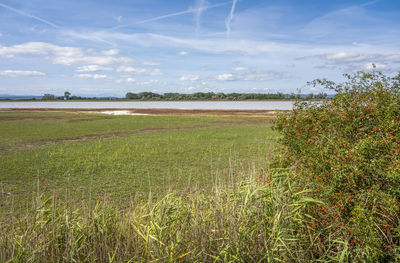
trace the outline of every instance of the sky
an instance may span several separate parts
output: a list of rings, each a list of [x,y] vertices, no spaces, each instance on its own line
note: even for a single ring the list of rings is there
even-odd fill
[[[306,82],[319,78],[327,78],[338,82],[343,81],[343,73],[378,70],[390,75],[400,71],[400,0],[332,0],[328,1],[314,0],[126,0],[0,0],[0,94],[28,95],[63,94],[66,90],[74,95],[123,96],[128,92],[150,91],[160,93],[170,92],[191,93],[197,92],[318,93],[324,91],[319,87],[306,86]]]

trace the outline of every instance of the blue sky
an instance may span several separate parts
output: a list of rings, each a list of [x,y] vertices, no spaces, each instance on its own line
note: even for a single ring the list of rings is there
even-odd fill
[[[41,95],[45,93],[60,94],[67,90],[76,95],[123,95],[127,92],[151,91],[160,93],[169,92],[256,92],[267,93],[278,92],[291,93],[299,90],[303,93],[320,92],[319,88],[305,87],[305,83],[316,78],[327,78],[338,81],[342,80],[342,74],[363,70],[372,70],[372,62],[378,69],[390,75],[400,71],[400,1],[388,0],[362,1],[336,0],[327,1],[315,0],[282,0],[278,1],[258,0],[106,0],[29,0],[0,0],[0,94]]]

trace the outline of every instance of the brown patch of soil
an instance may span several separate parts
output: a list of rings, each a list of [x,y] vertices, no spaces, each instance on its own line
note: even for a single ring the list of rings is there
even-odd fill
[[[54,116],[0,116],[0,121],[9,121],[28,120],[65,120],[68,122],[73,122],[88,121],[92,121],[104,119],[110,119],[112,118],[107,116],[101,117],[87,118],[83,118],[71,119],[70,117]]]

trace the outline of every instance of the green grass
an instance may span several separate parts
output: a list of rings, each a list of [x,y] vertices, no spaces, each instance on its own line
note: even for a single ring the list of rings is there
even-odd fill
[[[210,189],[218,181],[237,181],[237,172],[265,168],[275,145],[276,133],[272,131],[270,122],[254,118],[229,118],[174,116],[123,116],[81,115],[61,113],[1,113],[3,117],[15,117],[15,120],[4,120],[0,122],[0,145],[9,146],[0,154],[0,203],[3,214],[18,214],[32,206],[39,188],[40,193],[61,195],[69,200],[84,200],[93,203],[100,198],[107,198],[123,207],[138,199],[147,199],[149,195],[157,199],[172,190],[191,192],[195,189]],[[101,135],[116,133],[116,137],[105,138],[97,137],[90,137],[77,141],[62,141],[66,139],[96,134]],[[143,131],[143,133],[128,134],[133,131]],[[18,145],[20,149],[13,149],[10,145]],[[23,145],[32,145],[24,150]]]
[[[33,142],[54,140],[62,138],[72,138],[91,135],[103,135],[115,133],[124,133],[137,131],[152,128],[159,128],[170,129],[182,127],[202,126],[206,126],[218,123],[225,122],[225,120],[220,118],[206,118],[162,116],[113,116],[94,114],[59,113],[54,112],[0,112],[0,133],[1,137],[0,144],[0,148],[10,147],[11,146],[22,145]],[[233,118],[229,122],[236,122]]]
[[[213,191],[191,193],[184,195],[173,192],[156,201],[144,200],[131,203],[125,211],[105,200],[99,201],[96,206],[88,206],[86,202],[78,202],[66,204],[55,195],[48,197],[39,196],[33,206],[35,210],[19,220],[12,219],[4,220],[0,226],[0,261],[8,262],[281,262],[314,262],[318,261],[349,262],[348,254],[334,251],[323,257],[313,257],[310,244],[318,233],[310,232],[305,223],[307,218],[306,207],[316,202],[306,197],[304,192],[295,192],[296,186],[286,174],[271,175],[269,184],[265,186],[255,180],[257,174],[253,171],[240,174],[242,183],[216,184]]]
[[[182,116],[114,116],[24,112],[20,113],[2,113],[0,132],[2,149],[0,155],[0,262],[375,262],[378,257],[363,247],[355,247],[351,241],[337,234],[342,230],[328,227],[315,227],[320,221],[312,215],[316,211],[324,211],[325,203],[312,198],[314,192],[296,177],[296,166],[284,167],[276,163],[276,169],[269,165],[277,145],[277,136],[270,121],[257,118]],[[394,247],[391,259],[398,260],[399,250]],[[275,160],[287,162],[282,156]]]

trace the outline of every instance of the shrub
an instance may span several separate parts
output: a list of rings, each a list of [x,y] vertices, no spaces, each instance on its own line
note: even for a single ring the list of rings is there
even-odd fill
[[[305,187],[314,189],[314,197],[324,202],[323,206],[315,207],[310,211],[314,218],[308,221],[311,226],[322,231],[314,250],[315,254],[330,253],[335,247],[329,247],[328,243],[337,242],[345,242],[354,255],[361,260],[394,260],[399,254],[399,240],[400,162],[400,75],[390,78],[378,72],[371,73],[359,72],[354,75],[346,75],[347,82],[340,84],[325,80],[314,80],[310,85],[321,85],[336,92],[335,97],[320,103],[310,102],[297,102],[293,110],[288,114],[281,114],[277,121],[277,128],[282,135],[281,142],[285,146],[280,164],[291,167],[295,176]]]

